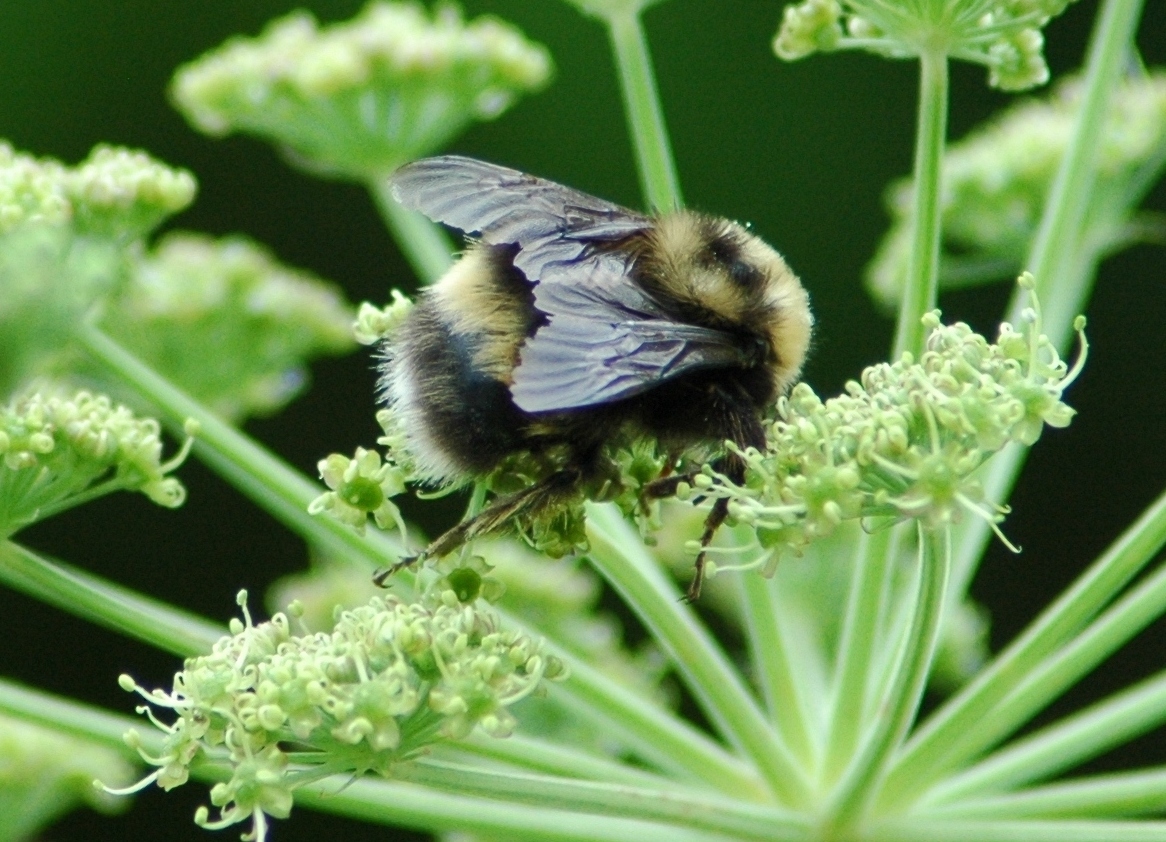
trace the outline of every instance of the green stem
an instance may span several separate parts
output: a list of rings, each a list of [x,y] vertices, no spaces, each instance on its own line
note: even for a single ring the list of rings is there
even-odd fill
[[[869,680],[875,675],[876,649],[885,639],[880,625],[883,597],[888,591],[887,582],[894,568],[889,555],[892,529],[884,529],[874,534],[858,533],[855,542],[856,554],[836,663],[828,741],[821,780],[827,784],[835,783],[854,756],[867,722],[865,714],[870,690]]]
[[[1069,340],[1072,321],[1087,295],[1092,273],[1071,273],[1077,282],[1072,290],[1063,283],[1064,269],[1080,259],[1084,223],[1095,192],[1094,188],[1098,177],[1097,160],[1113,93],[1120,81],[1141,13],[1142,0],[1105,0],[1099,13],[1088,51],[1083,89],[1076,122],[1065,154],[1056,173],[1026,265],[1035,277],[1035,291],[1041,302],[1045,318],[1045,331],[1059,348]],[[1008,320],[1016,324],[1026,303],[1024,295],[1018,289],[1009,308]]]
[[[1022,682],[980,722],[978,727],[960,735],[945,746],[945,766],[952,768],[960,766],[983,752],[1017,729],[1162,614],[1166,607],[1166,567],[1162,567],[1114,604],[1062,648],[1032,666]]]
[[[693,781],[701,781],[712,788],[750,800],[763,800],[766,795],[765,786],[745,763],[683,720],[594,669],[558,647],[551,645],[547,651],[561,658],[569,665],[571,673],[566,682],[550,687],[550,695],[579,716],[595,721],[632,752],[669,773]],[[507,626],[538,634],[513,618],[508,618]]]
[[[392,197],[387,178],[377,178],[368,184],[368,188],[373,195],[381,214],[396,242],[422,284],[429,284],[441,277],[452,264],[455,247],[450,238],[442,228],[420,213],[403,207]]]
[[[1146,770],[1116,773],[1072,780],[1024,790],[958,802],[935,809],[927,809],[925,816],[952,821],[975,819],[1069,818],[1125,818],[1160,813],[1166,803],[1166,767]]]
[[[1096,192],[1096,162],[1109,104],[1120,79],[1140,18],[1142,0],[1105,0],[1099,13],[1088,50],[1081,102],[1069,145],[1057,171],[1026,264],[1035,277],[1035,291],[1042,305],[1043,329],[1060,352],[1065,353],[1072,337],[1072,320],[1086,309],[1096,275],[1096,254],[1087,267],[1081,254],[1082,228]],[[955,593],[964,594],[992,533],[984,520],[970,517],[956,532]],[[1029,450],[1012,444],[990,462],[983,480],[986,499],[1006,502]],[[1024,292],[1017,288],[1005,318],[1015,325],[1027,301]]]
[[[863,831],[862,842],[1166,842],[1166,822],[1131,821],[1047,820],[1043,821],[1001,820],[948,822],[918,818],[910,818],[881,822]]]
[[[868,740],[859,750],[833,797],[833,806],[828,809],[828,826],[844,828],[855,826],[864,816],[871,800],[882,783],[893,753],[900,745],[917,713],[939,638],[950,562],[950,544],[948,530],[927,530],[919,526],[918,594],[909,631],[903,643],[901,658],[885,699],[878,707],[881,714]]]
[[[432,756],[438,759],[449,755],[460,759],[469,756],[485,759],[529,771],[550,775],[633,785],[643,787],[661,786],[675,781],[659,774],[572,746],[550,740],[513,734],[505,739],[499,739],[475,732],[451,747],[452,753],[435,749]]]
[[[587,529],[592,563],[648,628],[655,640],[663,647],[715,727],[742,754],[752,760],[774,793],[786,804],[795,806],[807,803],[809,789],[805,775],[757,705],[727,657],[681,599],[674,584],[666,580],[636,534],[612,505],[587,505]]]
[[[921,320],[924,314],[936,308],[941,228],[941,167],[945,140],[948,102],[948,71],[946,54],[940,51],[922,52],[920,59],[919,111],[915,150],[912,215],[912,243],[907,277],[899,313],[891,360],[896,360],[906,351],[918,358],[923,351],[926,335]]]
[[[521,774],[428,761],[405,764],[394,770],[394,778],[438,789],[488,798],[492,800],[609,816],[660,822],[729,835],[734,838],[798,842],[806,837],[808,818],[771,806],[754,805],[728,799],[709,797],[709,793],[673,785],[665,789],[596,782],[534,774]]]
[[[808,701],[805,697],[810,690],[805,682],[799,679],[792,655],[791,642],[779,623],[780,610],[774,580],[750,573],[733,577],[741,591],[741,604],[755,678],[761,687],[768,711],[782,738],[803,769],[815,768],[818,748],[811,731]]]
[[[163,735],[151,726],[142,728],[144,720],[107,712],[73,700],[67,699],[24,686],[0,676],[0,712],[67,734],[95,742],[124,753],[136,761],[141,759],[126,746],[123,737],[130,728],[141,729],[146,749],[155,750],[161,747]]]
[[[967,799],[1022,786],[1036,780],[1046,779],[1100,755],[1158,727],[1166,720],[1166,672],[1158,675],[1021,739],[943,782],[927,794],[921,808],[930,810],[932,805],[949,805]]]
[[[306,786],[296,791],[296,803],[352,818],[439,833],[456,830],[492,839],[527,840],[534,842],[724,842],[725,836],[672,825],[522,805],[490,799],[438,791],[413,784],[345,776]]]
[[[1030,676],[1034,668],[1081,629],[1149,562],[1166,541],[1166,494],[1162,495],[1079,579],[967,685],[945,703],[909,741],[897,759],[880,800],[880,808],[886,811],[897,809],[928,788],[951,765],[948,752],[968,730],[979,729],[995,707]]]
[[[606,19],[615,56],[643,194],[650,209],[665,212],[681,208],[683,201],[651,61],[638,9],[630,8],[612,13]]]
[[[206,653],[215,642],[227,633],[226,629],[200,617],[149,598],[89,573],[44,558],[17,543],[0,541],[0,581],[16,590],[81,618],[177,655],[184,656]]]

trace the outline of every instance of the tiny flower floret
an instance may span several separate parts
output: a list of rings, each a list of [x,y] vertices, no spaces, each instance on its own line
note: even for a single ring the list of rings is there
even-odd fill
[[[499,628],[496,615],[486,606],[446,598],[439,588],[428,591],[420,603],[406,603],[389,593],[339,615],[332,631],[296,637],[284,613],[255,626],[243,603],[244,622],[232,621],[231,636],[222,638],[208,655],[188,659],[169,692],[146,690],[125,679],[122,686],[140,693],[153,708],[171,708],[176,719],[165,725],[147,709],[143,710],[165,734],[163,749],[151,755],[139,747],[143,760],[159,768],[138,786],[155,782],[167,789],[185,782],[189,765],[201,752],[230,763],[232,778],[213,787],[210,800],[221,812],[213,822],[204,809],[196,820],[205,827],[217,828],[252,819],[255,833],[262,833],[266,816],[287,817],[295,787],[334,774],[376,772],[390,776],[394,764],[406,761],[437,741],[464,737],[476,726],[495,737],[508,736],[516,724],[506,707],[534,691],[545,680],[564,676],[564,666],[531,637]]]
[[[318,463],[320,475],[330,490],[321,494],[310,503],[308,511],[313,514],[327,513],[363,533],[369,515],[372,515],[378,527],[384,529],[395,525],[404,540],[406,529],[399,511],[391,499],[405,490],[408,477],[404,470],[392,460],[384,460],[377,451],[358,447],[352,458],[337,454],[332,454]]]

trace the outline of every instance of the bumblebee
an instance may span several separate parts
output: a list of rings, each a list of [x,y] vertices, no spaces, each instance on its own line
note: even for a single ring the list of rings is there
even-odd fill
[[[474,538],[559,502],[604,469],[604,446],[618,437],[654,437],[673,464],[687,454],[721,452],[718,467],[736,482],[744,479],[744,463],[722,447],[727,439],[744,448],[766,446],[761,412],[796,381],[808,349],[813,321],[806,292],[778,252],[735,222],[686,210],[648,216],[522,172],[464,157],[442,156],[409,163],[392,174],[389,188],[399,203],[476,238],[443,277],[423,292],[407,321],[382,347],[381,392],[403,427],[407,447],[423,480],[448,487],[486,476],[513,454],[564,453],[547,476],[522,491],[500,498],[433,541],[421,556],[442,556]],[[701,544],[706,547],[727,515],[727,501],[717,500],[707,518]],[[686,476],[663,475],[644,489],[648,497],[670,496]],[[699,597],[704,563],[701,552],[687,597]]]

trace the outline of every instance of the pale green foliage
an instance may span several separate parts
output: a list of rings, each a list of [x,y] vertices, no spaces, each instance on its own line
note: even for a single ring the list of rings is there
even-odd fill
[[[308,375],[304,360],[323,354],[338,354],[352,350],[352,311],[339,290],[311,273],[280,265],[266,249],[241,236],[216,239],[192,233],[170,233],[133,265],[130,280],[102,314],[101,325],[113,338],[226,419],[240,420],[251,415],[269,414],[284,406],[306,386]]]
[[[372,599],[367,605],[339,612],[331,631],[295,636],[285,614],[255,626],[245,608],[245,594],[239,594],[245,620],[232,620],[231,635],[220,640],[208,655],[188,659],[170,691],[147,691],[123,675],[122,687],[139,692],[153,707],[171,709],[177,719],[169,725],[153,720],[167,734],[164,749],[156,756],[141,750],[142,759],[159,768],[136,787],[154,782],[168,790],[187,781],[189,764],[202,754],[226,759],[233,776],[211,790],[211,801],[222,813],[213,822],[200,812],[200,823],[214,828],[252,819],[261,831],[263,816],[287,817],[295,788],[325,775],[341,772],[390,774],[394,765],[417,755],[435,743],[464,737],[476,727],[493,737],[507,736],[516,725],[507,708],[537,689],[543,681],[564,678],[564,664],[544,652],[542,643],[521,633],[501,630],[495,613],[481,601],[462,602],[443,578],[416,602],[408,603],[389,593]]]
[[[439,148],[475,120],[496,118],[522,93],[539,89],[548,81],[551,65],[549,55],[511,26],[488,16],[466,23],[455,6],[440,6],[430,15],[419,3],[372,2],[352,21],[322,27],[305,11],[274,21],[258,38],[236,38],[178,71],[172,89],[176,105],[198,129],[216,136],[238,131],[259,135],[280,145],[296,163],[322,173],[363,180],[387,174],[402,163]]]
[[[1021,90],[1047,82],[1049,74],[1043,55],[1043,36],[1040,30],[1052,18],[1061,13],[1071,0],[922,0],[914,3],[891,3],[868,0],[807,0],[786,6],[780,28],[773,45],[778,57],[793,61],[815,52],[842,49],[863,49],[894,57],[910,57],[929,51],[988,66],[990,86],[1007,90]]]
[[[117,751],[70,735],[5,716],[0,716],[0,842],[16,842],[33,838],[36,831],[78,805],[84,804],[107,813],[125,806],[124,802],[93,786],[93,780],[97,778],[116,783],[130,780],[134,771]]]
[[[944,156],[941,194],[943,238],[939,280],[942,289],[1006,278],[1018,270],[1035,232],[1050,185],[1066,149],[1080,105],[1080,81],[1072,77],[1058,85],[1049,97],[1017,103],[948,148]],[[1097,168],[1098,179],[1075,261],[1083,265],[1139,241],[1166,237],[1166,226],[1161,219],[1136,212],[1137,206],[1158,177],[1166,160],[1166,74],[1156,71],[1144,76],[1130,75],[1116,91],[1104,131]],[[890,309],[898,305],[910,250],[911,182],[908,178],[891,185],[886,200],[893,222],[867,272],[867,284],[877,301]]]
[[[163,463],[160,430],[157,420],[137,418],[127,407],[114,405],[107,397],[83,391],[61,396],[49,390],[18,397],[0,409],[0,537],[6,537],[28,524],[105,493],[117,490],[139,491],[161,506],[174,508],[185,500],[185,488],[171,475],[186,453]]]

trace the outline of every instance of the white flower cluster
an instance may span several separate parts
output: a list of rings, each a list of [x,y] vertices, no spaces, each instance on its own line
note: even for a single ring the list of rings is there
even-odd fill
[[[239,594],[245,621],[232,620],[231,636],[222,638],[208,655],[188,659],[169,692],[145,690],[123,675],[121,685],[142,695],[153,707],[173,709],[177,719],[165,725],[147,708],[143,709],[166,734],[164,749],[155,756],[142,749],[140,737],[130,737],[146,761],[159,768],[134,789],[153,782],[168,790],[187,781],[190,764],[201,755],[227,759],[232,778],[213,787],[210,800],[222,813],[214,822],[203,808],[195,820],[212,829],[251,819],[261,836],[265,815],[287,817],[295,787],[331,774],[375,772],[391,776],[393,765],[410,759],[435,742],[465,737],[476,726],[495,738],[510,735],[516,724],[507,707],[535,691],[543,681],[565,677],[565,665],[543,651],[543,644],[523,634],[499,629],[496,614],[480,601],[464,604],[453,590],[435,586],[418,603],[407,603],[388,593],[364,605],[340,613],[331,632],[293,636],[286,614],[276,614],[270,621],[254,626],[245,607],[246,593]]]
[[[125,237],[143,235],[168,216],[188,206],[196,193],[196,182],[189,172],[164,165],[141,151],[103,145],[94,148],[88,159],[71,168],[53,159],[39,159],[15,151],[9,143],[0,141],[0,233],[5,233],[25,222],[73,223],[78,232]]]
[[[1045,426],[1066,427],[1075,413],[1060,398],[1082,368],[1086,356],[1081,316],[1077,323],[1083,350],[1071,371],[1043,334],[1035,301],[1020,332],[1004,322],[994,345],[962,323],[941,325],[937,311],[923,319],[930,331],[925,352],[918,361],[906,353],[898,362],[868,367],[859,382],[847,383],[846,394],[823,401],[804,382],[779,402],[766,452],[744,451],[749,473],[741,486],[708,469],[696,478],[696,492],[708,497],[729,497],[731,518],[753,526],[770,562],[783,550],[798,551],[813,539],[830,534],[845,519],[919,520],[928,529],[943,529],[967,513],[984,518],[995,527],[1004,512],[985,499],[975,471],[1008,442],[1033,445]],[[1025,274],[1020,284],[1031,290],[1032,277]]]
[[[185,489],[178,479],[167,475],[184,460],[189,444],[174,458],[162,463],[162,444],[159,425],[153,418],[137,418],[126,406],[114,405],[108,397],[81,391],[67,397],[37,391],[0,408],[0,536],[7,536],[23,526],[114,489],[140,491],[157,504],[174,509],[185,500]]]
[[[1005,90],[1020,90],[1044,83],[1050,75],[1043,56],[1042,26],[1061,13],[1071,0],[925,0],[913,3],[889,3],[878,0],[805,0],[785,7],[781,26],[772,46],[780,58],[793,61],[815,52],[839,49],[864,49],[894,57],[906,57],[937,49],[949,57],[985,65],[989,70],[989,85]]]
[[[500,116],[519,94],[540,89],[549,78],[551,65],[547,51],[525,39],[515,28],[488,16],[466,24],[453,6],[441,6],[431,16],[417,3],[372,2],[352,21],[322,27],[305,11],[274,21],[257,39],[236,38],[177,71],[172,92],[177,105],[198,129],[216,136],[242,130],[282,144],[298,162],[321,171],[361,180],[388,173],[404,162],[437,149],[475,120]]]

